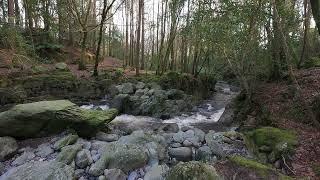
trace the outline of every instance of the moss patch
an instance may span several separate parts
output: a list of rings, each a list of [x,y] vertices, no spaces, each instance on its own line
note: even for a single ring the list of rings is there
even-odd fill
[[[246,143],[248,148],[256,155],[261,159],[261,157],[265,157],[266,154],[268,158],[268,161],[272,163],[283,156],[289,155],[289,154],[293,153],[295,148],[298,143],[296,135],[291,131],[287,130],[283,130],[271,127],[264,127],[246,133]]]
[[[232,156],[234,157],[230,157],[229,159],[231,162],[243,167],[248,168],[253,171],[257,173],[259,175],[264,179],[269,179],[269,176],[274,176],[274,175],[278,176],[280,180],[288,180],[292,179],[291,177],[284,175],[278,172],[274,169],[266,165],[260,163],[256,161],[244,158],[245,157],[237,156]]]
[[[313,166],[313,170],[316,176],[319,177],[320,177],[320,164],[316,164],[314,165]]]
[[[170,180],[217,180],[221,179],[213,167],[200,162],[193,161],[191,162],[184,163],[182,162],[180,163],[171,169],[168,175],[167,179]]]

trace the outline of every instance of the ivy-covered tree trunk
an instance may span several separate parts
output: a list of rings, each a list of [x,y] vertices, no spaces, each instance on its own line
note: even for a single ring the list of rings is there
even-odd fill
[[[310,0],[313,14],[314,19],[316,23],[316,25],[318,29],[318,33],[320,34],[320,0]]]

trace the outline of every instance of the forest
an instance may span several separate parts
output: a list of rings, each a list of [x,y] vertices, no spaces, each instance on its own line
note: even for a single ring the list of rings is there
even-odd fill
[[[193,180],[320,179],[320,0],[314,0],[17,0],[0,0],[0,180],[38,179],[43,180]]]

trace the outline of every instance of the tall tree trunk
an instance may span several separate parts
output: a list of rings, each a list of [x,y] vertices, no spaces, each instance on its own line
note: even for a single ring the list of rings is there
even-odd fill
[[[3,18],[1,20],[0,18],[1,22],[5,22],[6,20],[6,14],[7,16],[5,5],[5,0],[0,0],[0,4],[2,11]]]
[[[18,0],[14,0],[15,5],[15,9],[16,21],[16,25],[19,26],[20,26],[21,20],[20,9],[19,5],[19,1]]]
[[[297,68],[301,68],[301,66],[304,61],[307,57],[307,52],[306,54],[308,43],[308,35],[310,23],[310,17],[311,15],[308,0],[304,0],[304,25],[303,42],[302,49],[300,59],[297,66],[299,67]]]
[[[124,65],[125,67],[129,65],[129,55],[130,57],[129,48],[129,26],[128,28],[129,24],[129,7],[128,7],[129,5],[128,0],[125,0],[125,6],[126,18],[125,22],[126,20],[125,27],[126,25],[125,30],[125,63]]]
[[[145,68],[145,61],[144,57],[145,58],[144,54],[145,52],[144,53],[145,49],[145,27],[144,12],[144,0],[142,0],[141,11],[142,11],[141,18],[142,28],[141,37],[142,35],[141,44],[141,70],[144,70]]]
[[[133,11],[134,5],[133,0],[131,0],[130,15],[130,66],[133,66],[134,64],[134,15]]]
[[[320,35],[320,0],[310,0],[312,10],[313,16],[315,20],[319,35]]]
[[[136,75],[139,75],[140,65],[139,66],[140,44],[141,28],[142,11],[143,1],[144,0],[139,0],[138,12],[137,21],[138,19],[137,26],[137,31],[136,48],[135,65],[136,71]]]
[[[79,63],[79,70],[84,70],[86,69],[85,60],[86,48],[88,33],[86,29],[82,31],[84,32],[83,33],[81,47],[81,55]]]
[[[14,10],[14,0],[8,0],[8,21],[10,25],[10,26],[14,26],[15,19]]]

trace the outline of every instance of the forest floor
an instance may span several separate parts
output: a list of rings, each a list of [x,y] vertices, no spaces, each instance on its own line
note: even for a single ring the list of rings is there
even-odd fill
[[[320,179],[319,172],[315,172],[315,167],[320,167],[320,131],[311,125],[309,116],[306,112],[306,108],[301,106],[299,102],[292,93],[292,89],[286,81],[282,82],[263,83],[256,91],[254,97],[254,101],[264,106],[270,113],[272,119],[275,124],[274,125],[280,128],[292,130],[297,134],[299,140],[299,144],[293,157],[290,161],[292,165],[292,173],[297,177],[312,177],[312,179]],[[314,69],[309,69],[296,72],[296,76],[302,91],[302,97],[306,100],[309,105],[311,105],[313,100],[320,94],[319,90],[320,88],[320,71],[319,67]]]

